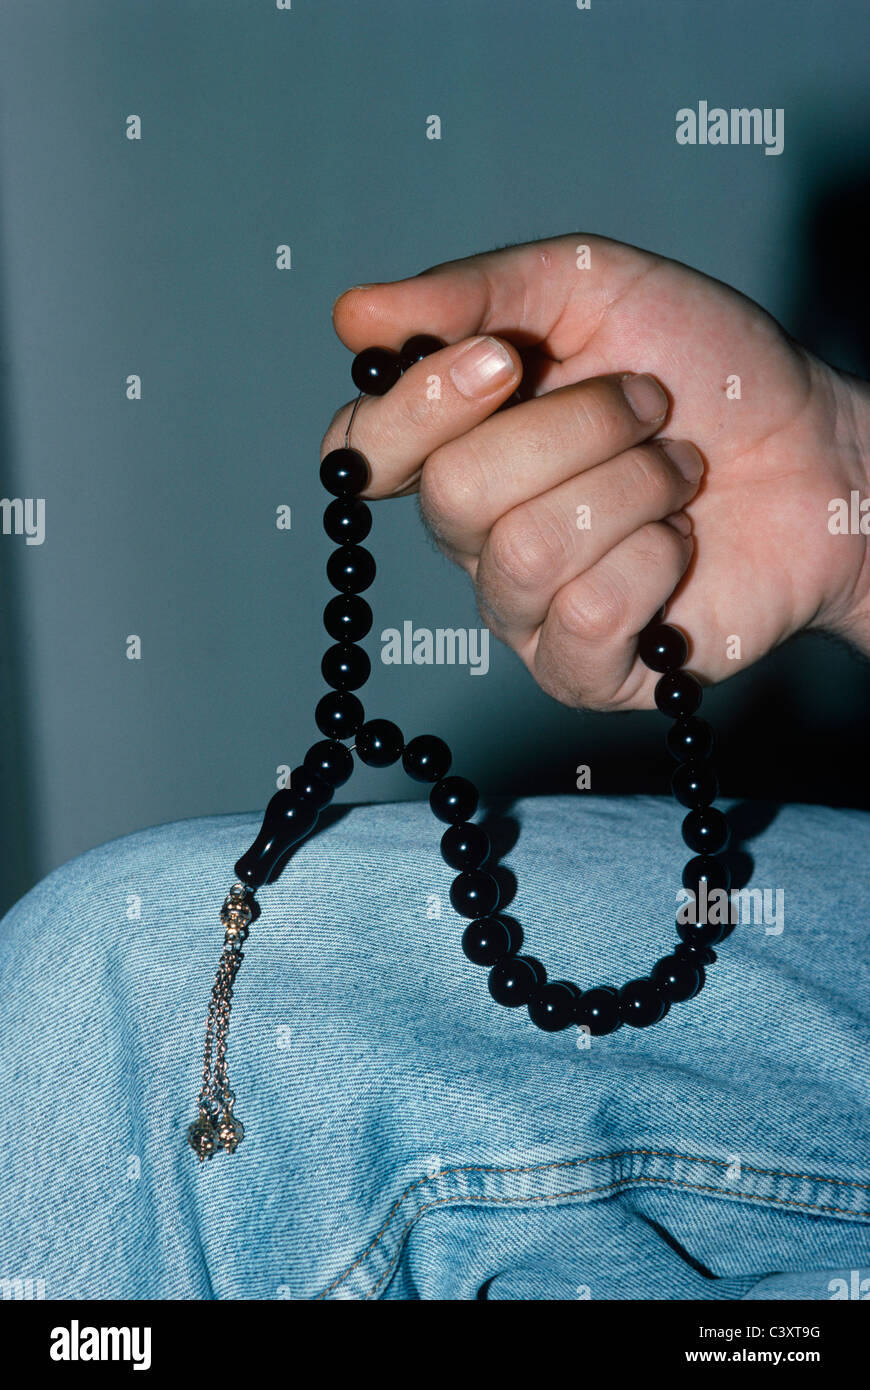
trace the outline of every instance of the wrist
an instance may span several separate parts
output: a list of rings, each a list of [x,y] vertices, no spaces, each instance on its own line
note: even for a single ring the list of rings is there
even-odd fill
[[[831,563],[828,569],[831,585],[811,626],[824,628],[845,639],[866,653],[870,653],[870,383],[817,361],[812,364],[817,387],[824,405],[821,414],[825,424],[825,452],[828,458],[831,489],[825,521]]]

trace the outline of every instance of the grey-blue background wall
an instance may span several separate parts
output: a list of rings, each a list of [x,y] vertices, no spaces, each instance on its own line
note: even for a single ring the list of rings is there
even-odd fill
[[[600,232],[679,258],[740,288],[836,364],[866,373],[870,9],[863,0],[594,0],[586,12],[572,0],[295,0],[288,11],[265,0],[5,0],[0,13],[0,386],[2,390],[2,496],[46,498],[45,544],[0,535],[2,623],[2,907],[53,867],[86,848],[153,822],[262,807],[281,764],[294,764],[313,738],[326,589],[317,446],[334,409],[350,395],[349,356],[331,331],[330,305],[348,284],[411,275],[430,264],[507,243],[572,231]],[[454,744],[457,764],[491,793],[573,790],[576,765],[591,764],[594,791],[666,789],[659,715],[582,715],[549,702],[509,651],[496,647],[485,679],[457,667],[385,667],[375,658],[382,626],[477,626],[470,586],[427,541],[413,499],[378,505],[373,545],[379,560],[368,706],[414,731],[439,731]],[[868,669],[826,638],[802,638],[710,694],[728,794],[866,804]],[[784,108],[785,152],[770,158],[758,147],[679,147],[674,113],[699,102]],[[341,793],[346,801],[418,795],[400,772],[360,770]],[[142,401],[125,398],[128,374],[142,376]],[[276,269],[276,246],[292,246],[292,270]],[[142,637],[142,660],[126,659],[127,635]],[[129,114],[142,117],[142,140],[125,138]],[[275,528],[278,505],[292,506],[291,530]],[[442,140],[426,139],[426,117],[441,117]]]

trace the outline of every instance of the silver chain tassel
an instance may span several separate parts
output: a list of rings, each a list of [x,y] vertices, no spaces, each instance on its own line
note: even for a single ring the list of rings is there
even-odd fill
[[[225,928],[224,943],[208,1009],[204,1061],[197,1119],[188,1126],[188,1143],[201,1161],[211,1158],[219,1148],[232,1154],[244,1136],[244,1128],[233,1112],[235,1096],[229,1085],[226,1060],[227,1039],[234,982],[243,958],[242,944],[247,937],[252,914],[248,889],[237,880],[231,887],[221,910],[220,919]]]

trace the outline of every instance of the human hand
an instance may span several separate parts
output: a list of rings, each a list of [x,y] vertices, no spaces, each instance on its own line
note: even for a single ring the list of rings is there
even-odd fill
[[[351,442],[371,463],[370,499],[419,491],[422,514],[441,548],[470,574],[485,624],[520,655],[542,688],[565,704],[604,709],[652,707],[656,677],[637,658],[637,635],[667,599],[668,617],[690,637],[690,668],[705,682],[721,681],[804,627],[827,627],[870,651],[870,567],[867,536],[830,534],[828,503],[857,489],[866,497],[870,394],[866,384],[833,370],[788,338],[771,317],[738,292],[676,262],[599,237],[566,236],[438,265],[410,279],[350,289],[335,302],[334,321],[339,337],[354,353],[373,344],[397,349],[415,332],[431,333],[450,345],[411,367],[385,397],[365,397],[356,414]],[[454,381],[482,334],[504,371],[472,386]],[[323,453],[342,444],[351,406],[339,410],[324,439]],[[527,400],[499,412],[522,378]],[[577,244],[590,247],[590,268],[577,268]],[[665,387],[673,403],[657,397],[646,373]],[[589,507],[589,529],[578,528],[578,507]],[[435,374],[441,398],[430,399],[426,383]],[[631,395],[646,397],[637,419]],[[678,448],[662,445],[664,424]],[[739,377],[740,399],[725,391]]]

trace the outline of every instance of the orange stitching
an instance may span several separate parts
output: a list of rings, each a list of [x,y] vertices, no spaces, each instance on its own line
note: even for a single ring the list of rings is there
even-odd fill
[[[849,1210],[812,1203],[802,1203],[793,1199],[765,1197],[757,1194],[745,1194],[715,1187],[683,1182],[676,1179],[637,1177],[622,1180],[595,1188],[523,1198],[495,1198],[483,1196],[457,1197],[439,1199],[423,1206],[401,1232],[395,1258],[382,1276],[364,1297],[369,1299],[397,1266],[401,1255],[407,1233],[427,1210],[450,1203],[461,1205],[468,1201],[484,1201],[490,1204],[520,1203],[524,1205],[533,1202],[549,1201],[584,1195],[590,1192],[602,1192],[639,1183],[656,1183],[730,1196],[744,1200],[774,1201],[783,1204],[853,1216],[857,1214]],[[328,1290],[316,1297],[322,1298]]]
[[[602,1155],[596,1155],[535,1165],[504,1167],[489,1165],[468,1165],[446,1168],[435,1174],[427,1174],[413,1181],[398,1198],[389,1212],[381,1228],[361,1255],[315,1298],[321,1298],[330,1292],[363,1262],[382,1238],[397,1210],[415,1189],[447,1175],[478,1172],[500,1174],[517,1174],[541,1172],[627,1157],[642,1156],[672,1158],[726,1168],[731,1165],[726,1161],[665,1151],[630,1149]],[[785,1170],[765,1169],[743,1164],[740,1170],[764,1176],[780,1177],[817,1183],[824,1182],[869,1191],[870,1185],[843,1179],[789,1173]],[[445,1201],[486,1200],[493,1202],[549,1200],[552,1198],[487,1198],[476,1197],[443,1199],[422,1207],[418,1216],[432,1205],[441,1205]],[[848,1210],[816,1204],[792,1203],[801,1206],[809,1206],[850,1215],[857,1214]],[[636,1181],[668,1182],[672,1179],[637,1178],[620,1180],[620,1184]],[[698,1188],[728,1194],[731,1190]],[[605,1191],[605,1187],[586,1189],[581,1191]],[[759,1197],[755,1200],[790,1200]],[[689,1187],[698,1186],[693,1184],[677,1184]]]

